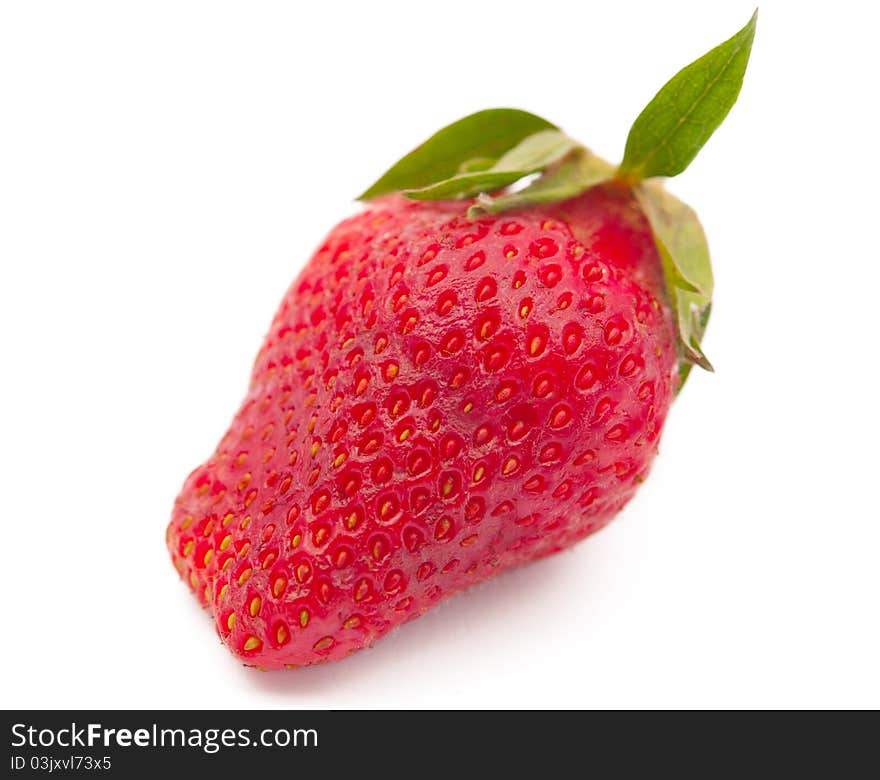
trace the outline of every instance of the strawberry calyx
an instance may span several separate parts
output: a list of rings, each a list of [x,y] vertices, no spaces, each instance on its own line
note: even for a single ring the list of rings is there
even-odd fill
[[[757,10],[746,25],[732,37],[682,69],[665,84],[637,117],[628,135],[622,163],[615,167],[545,119],[519,109],[499,108],[477,112],[443,128],[397,162],[357,199],[368,200],[393,191],[421,201],[474,199],[467,212],[471,220],[516,209],[562,202],[610,180],[629,187],[651,227],[662,267],[667,297],[674,312],[678,336],[680,391],[693,365],[713,370],[700,345],[711,312],[713,279],[706,236],[694,211],[664,188],[657,178],[674,176],[684,171],[736,102],[749,58],[757,21]]]

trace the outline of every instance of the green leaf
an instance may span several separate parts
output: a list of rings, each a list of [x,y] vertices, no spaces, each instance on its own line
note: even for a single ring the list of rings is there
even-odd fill
[[[491,158],[474,158],[464,161],[459,167],[457,173],[470,173],[487,170],[493,166],[495,162],[495,160]]]
[[[578,143],[558,130],[545,130],[534,134],[526,138],[503,155],[492,168],[495,170],[539,170],[559,160],[579,145]]]
[[[480,193],[493,192],[509,185],[556,162],[577,147],[577,143],[558,130],[545,130],[529,136],[499,158],[491,168],[470,173],[461,173],[419,189],[409,189],[404,192],[408,197],[418,200],[445,200],[468,197]]]
[[[534,114],[514,109],[501,109],[481,110],[443,128],[400,160],[357,199],[366,200],[391,192],[421,188],[454,176],[463,166],[476,160],[496,162],[499,158],[529,136],[543,130],[556,130],[555,126]]]
[[[697,215],[691,208],[669,192],[658,182],[643,182],[632,189],[653,231],[655,239],[666,247],[674,261],[677,272],[695,290],[711,298],[714,282],[706,237]]]
[[[757,9],[747,25],[732,37],[680,71],[666,83],[636,119],[629,133],[619,173],[624,178],[633,182],[656,176],[674,177],[685,169],[727,115],[738,97],[751,50],[757,19]]]
[[[479,193],[497,191],[534,172],[517,170],[511,171],[499,171],[489,170],[482,172],[456,176],[425,188],[417,190],[407,190],[403,193],[411,199],[426,201],[449,200],[468,197]]]
[[[580,148],[520,191],[506,194],[494,198],[482,197],[468,211],[469,218],[475,219],[486,214],[497,214],[511,209],[561,201],[575,196],[598,184],[611,178],[615,171],[614,166],[584,148]]]
[[[656,182],[644,182],[634,186],[633,191],[650,225],[661,262],[666,289],[675,313],[679,336],[681,389],[693,363],[707,370],[713,370],[700,345],[709,319],[714,282],[707,243],[704,231],[695,212]]]
[[[680,393],[694,365],[700,365],[700,363],[695,361],[683,361],[679,362],[679,373],[680,381],[677,389],[676,394]],[[699,322],[695,324],[695,329],[698,333],[701,340],[705,331],[711,311],[711,302],[701,311]],[[700,350],[701,357],[708,362]],[[710,363],[707,369],[713,370]]]

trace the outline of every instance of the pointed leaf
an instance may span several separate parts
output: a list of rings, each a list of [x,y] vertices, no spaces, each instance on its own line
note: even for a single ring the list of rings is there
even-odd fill
[[[493,166],[495,162],[495,160],[491,158],[482,157],[466,160],[460,165],[456,173],[460,174],[465,173],[470,173],[487,170]]]
[[[680,372],[682,386],[689,372],[689,364],[696,364],[707,370],[713,370],[700,345],[708,320],[714,283],[708,248],[704,232],[695,212],[656,182],[642,182],[632,189],[651,227],[661,263],[667,292],[675,313],[680,344],[681,361]]]
[[[508,186],[535,171],[498,171],[491,170],[469,174],[464,174],[444,180],[425,188],[416,190],[407,190],[403,193],[411,199],[426,201],[451,200],[468,197],[485,192],[493,192]]]
[[[562,161],[557,167],[547,171],[540,177],[520,191],[506,194],[493,198],[488,197],[480,198],[477,203],[470,208],[468,214],[469,218],[475,219],[485,214],[496,214],[512,209],[546,203],[559,202],[575,196],[612,177],[614,173],[614,166],[585,149],[581,148]]]
[[[632,182],[658,176],[674,177],[685,169],[728,114],[739,94],[750,53],[758,17],[756,10],[749,23],[735,35],[677,73],[656,95],[636,119],[628,136],[619,174]]]
[[[404,191],[408,197],[418,200],[445,200],[468,197],[481,193],[494,192],[513,183],[526,176],[539,171],[557,161],[573,150],[578,144],[558,130],[545,130],[530,136],[505,154],[490,169],[469,173],[461,173],[424,188]]]
[[[658,182],[643,182],[634,187],[634,193],[652,228],[655,238],[668,248],[679,274],[696,290],[711,298],[714,284],[708,247],[704,231],[694,210],[669,192]]]
[[[365,200],[391,192],[424,187],[455,175],[464,164],[479,158],[495,161],[527,137],[543,130],[555,129],[554,125],[535,115],[524,111],[502,108],[483,111],[468,116],[443,128],[400,160],[357,199]]]
[[[579,145],[559,130],[545,130],[534,134],[526,138],[503,155],[492,168],[496,170],[537,170],[545,168],[563,157]]]

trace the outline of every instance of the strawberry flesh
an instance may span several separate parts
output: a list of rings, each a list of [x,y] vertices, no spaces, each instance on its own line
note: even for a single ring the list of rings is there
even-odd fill
[[[363,647],[452,594],[511,567],[560,551],[604,526],[626,504],[649,470],[677,381],[675,332],[651,232],[628,190],[605,184],[571,201],[470,221],[466,203],[417,203],[394,195],[381,198],[335,228],[288,290],[257,357],[246,398],[210,460],[189,475],[175,504],[166,539],[172,560],[199,600],[212,609],[221,640],[246,664],[272,668],[337,659]]]

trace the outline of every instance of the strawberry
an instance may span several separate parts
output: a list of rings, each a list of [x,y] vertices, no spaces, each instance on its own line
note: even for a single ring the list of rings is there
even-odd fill
[[[673,174],[689,162],[736,99],[754,31],[754,18],[741,32],[674,77],[635,121],[621,166],[609,166],[542,118],[505,108],[478,113],[444,129],[403,159],[362,196],[368,207],[335,227],[285,294],[256,360],[245,400],[211,458],[189,475],[175,504],[166,539],[173,562],[200,601],[212,609],[221,639],[246,664],[270,668],[337,659],[363,647],[452,594],[513,566],[563,550],[606,525],[629,500],[649,471],[669,407],[693,363],[709,368],[699,344],[710,309],[711,277],[703,235],[693,212],[648,178]],[[701,120],[704,137],[681,136],[675,111]],[[538,175],[517,191],[509,186],[533,173]]]

